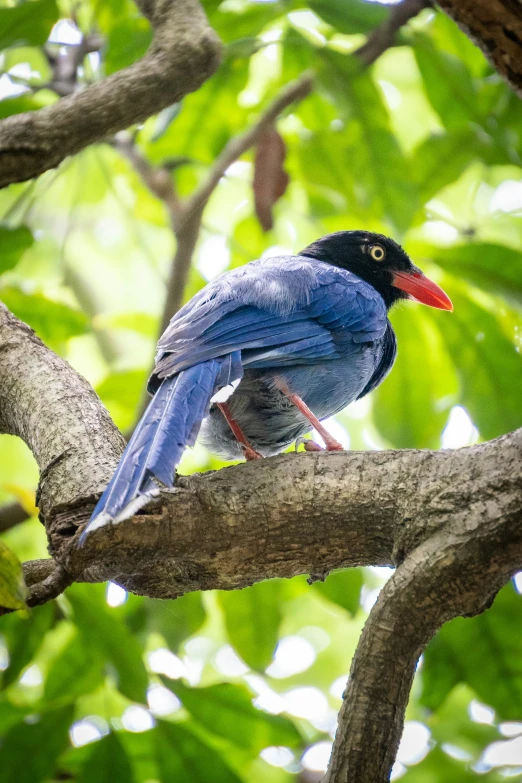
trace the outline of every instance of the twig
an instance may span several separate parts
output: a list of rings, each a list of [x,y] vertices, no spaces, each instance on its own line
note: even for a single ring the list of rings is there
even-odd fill
[[[366,66],[373,64],[385,51],[393,45],[396,34],[408,21],[418,15],[420,11],[426,8],[432,7],[433,3],[429,0],[403,0],[390,8],[390,12],[386,20],[371,33],[364,45],[357,49],[355,53]]]
[[[231,139],[227,144],[214,163],[207,179],[196,191],[189,201],[187,207],[188,211],[201,209],[205,206],[213,192],[231,164],[255,144],[266,127],[273,123],[288,106],[303,99],[311,92],[313,85],[313,78],[311,74],[306,73],[297,80],[286,86],[274,100],[253,126],[241,136]]]
[[[73,580],[63,567],[51,558],[42,560],[28,561],[23,564],[24,576],[26,584],[29,589],[29,597],[27,601],[28,606],[32,607],[43,604],[55,598],[59,595],[71,584]]]
[[[94,33],[82,37],[81,41],[75,45],[67,45],[64,52],[55,53],[44,47],[44,52],[52,69],[53,75],[51,80],[46,86],[62,97],[74,93],[78,86],[78,69],[87,54],[99,51],[103,45],[103,39],[98,35]]]
[[[30,516],[20,503],[11,503],[0,508],[0,533],[6,532],[6,531],[27,520]]]
[[[173,229],[176,230],[174,224],[182,207],[179,199],[175,191],[174,183],[170,172],[164,167],[152,165],[141,153],[134,142],[133,135],[128,132],[117,133],[111,143],[114,147],[128,159],[151,193],[164,203],[168,209],[170,218],[173,223]]]
[[[26,601],[27,606],[32,607],[44,604],[60,595],[73,581],[64,568],[51,558],[41,560],[27,561],[23,563],[23,572],[25,583],[29,590],[29,595]],[[0,607],[0,616],[11,613],[16,610]]]
[[[30,179],[57,165],[66,157],[131,125],[139,123],[198,88],[218,68],[221,52],[221,45],[215,33],[210,27],[198,0],[137,0],[142,12],[150,21],[154,31],[154,39],[146,55],[138,62],[60,100],[54,104],[36,111],[8,117],[0,123],[0,186]]]

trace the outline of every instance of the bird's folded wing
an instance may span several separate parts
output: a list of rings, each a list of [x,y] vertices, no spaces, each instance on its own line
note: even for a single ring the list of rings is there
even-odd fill
[[[339,358],[356,343],[370,342],[383,336],[387,325],[386,309],[383,300],[372,287],[351,273],[300,258],[297,270],[283,258],[281,265],[254,263],[247,266],[251,277],[250,285],[246,286],[244,270],[237,270],[240,285],[234,286],[234,272],[209,286],[174,318],[159,344],[159,353],[155,373],[158,378],[163,378],[195,364],[240,350],[244,367],[264,367],[314,363],[318,361]],[[302,276],[308,285],[303,285]]]

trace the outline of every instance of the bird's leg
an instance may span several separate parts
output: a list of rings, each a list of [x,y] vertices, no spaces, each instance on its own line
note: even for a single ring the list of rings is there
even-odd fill
[[[291,393],[287,386],[279,381],[277,385],[284,395],[291,401],[313,426],[323,439],[326,446],[326,450],[331,451],[340,451],[344,450],[343,446],[334,438],[322,424],[305,403],[297,394]],[[311,440],[302,441],[306,451],[317,451],[323,449]]]
[[[261,459],[262,455],[253,448],[237,422],[233,417],[227,403],[217,403],[217,406],[223,415],[236,439],[241,446],[244,456],[247,461]]]

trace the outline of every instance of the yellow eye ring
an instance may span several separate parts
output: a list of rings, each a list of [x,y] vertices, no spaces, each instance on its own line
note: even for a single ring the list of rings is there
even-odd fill
[[[370,249],[369,249],[371,257],[376,261],[380,262],[384,260],[386,253],[385,249],[379,244],[377,244],[370,246]]]

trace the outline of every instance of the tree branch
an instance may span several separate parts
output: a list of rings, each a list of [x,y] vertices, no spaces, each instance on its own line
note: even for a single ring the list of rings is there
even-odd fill
[[[522,97],[522,5],[516,0],[437,0],[440,6],[458,25],[462,30],[481,50],[498,72],[518,95]]]
[[[386,20],[369,35],[367,41],[355,53],[366,66],[370,66],[389,48],[393,45],[397,33],[403,25],[416,16],[425,8],[432,7],[433,3],[429,0],[403,0],[390,8],[390,12]]]
[[[511,480],[521,473],[522,429],[512,435],[485,445],[486,452],[480,447],[453,453],[452,489],[451,511],[445,489],[424,496],[424,502],[443,507],[448,522],[413,549],[408,549],[415,541],[406,542],[408,555],[382,590],[365,626],[353,661],[340,715],[330,766],[323,783],[350,783],[355,780],[365,783],[387,783],[402,733],[405,712],[418,658],[432,637],[445,622],[457,616],[473,616],[487,608],[498,591],[519,568],[522,558],[522,495]],[[478,462],[496,444],[501,444],[501,454],[507,468],[508,485],[503,482],[499,471],[494,483],[483,473],[473,474]],[[485,509],[492,500],[496,508],[491,514]],[[459,471],[464,466],[463,483]]]
[[[286,86],[262,114],[254,125],[243,134],[230,140],[212,166],[207,178],[188,200],[181,202],[175,191],[171,174],[167,169],[151,165],[133,143],[129,136],[117,135],[113,145],[128,158],[145,184],[153,194],[165,203],[177,244],[176,251],[171,267],[171,271],[167,285],[167,291],[159,334],[163,333],[171,319],[182,303],[194,250],[198,239],[203,211],[210,197],[229,166],[256,143],[264,129],[278,118],[288,106],[306,97],[312,91],[313,81],[311,74],[304,74],[302,77]]]
[[[0,533],[6,532],[8,530],[27,520],[30,516],[21,504],[14,502],[1,507],[0,508]]]
[[[277,119],[287,107],[304,98],[311,92],[313,85],[312,74],[306,73],[303,76],[286,86],[273,101],[252,127],[243,134],[230,140],[227,144],[214,163],[205,182],[200,186],[189,200],[187,207],[188,212],[204,208],[210,197],[231,164],[237,160],[249,149],[256,144],[263,131]]]
[[[115,467],[124,448],[124,441],[89,384],[64,361],[43,345],[30,328],[17,319],[0,302],[0,362],[2,382],[0,386],[0,432],[19,436],[28,444],[40,468],[40,480],[37,496],[41,517],[48,522],[62,505],[81,508],[86,504],[90,507],[92,500],[106,485],[108,476]]]
[[[220,57],[220,42],[209,25],[198,0],[138,0],[138,4],[154,29],[154,40],[146,55],[138,62],[84,89],[64,97],[52,106],[7,118],[0,123],[0,186],[29,179],[59,164],[64,158],[133,124],[141,122],[199,87],[216,70]]]
[[[186,205],[181,203],[176,193],[171,174],[166,168],[153,166],[139,151],[130,134],[117,133],[112,144],[128,158],[146,185],[154,195],[165,203],[173,231],[177,238],[176,252],[172,263],[159,333],[163,333],[170,320],[182,303],[193,254],[199,234],[203,209],[227,168],[254,144],[264,128],[276,119],[292,102],[303,99],[313,87],[310,75],[306,74],[285,88],[251,129],[241,136],[230,141],[216,161],[208,177]],[[370,65],[391,45],[399,28],[427,6],[431,5],[430,0],[405,0],[391,8],[389,18],[370,35],[367,42],[356,53],[366,65]],[[13,520],[9,527],[24,521],[28,516],[20,506],[12,504],[7,519]],[[97,47],[99,41],[90,37],[83,42],[83,50],[74,53],[74,63],[88,51]],[[139,409],[140,416],[150,400],[146,394]],[[73,81],[70,67],[67,73],[69,81]],[[2,124],[0,122],[0,146]],[[0,510],[0,533],[2,515]],[[2,169],[0,156],[0,178]],[[254,139],[249,142],[254,133]]]

